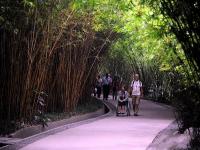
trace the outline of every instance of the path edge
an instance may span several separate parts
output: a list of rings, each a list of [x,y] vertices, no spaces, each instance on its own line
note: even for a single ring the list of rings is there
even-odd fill
[[[27,145],[32,143],[43,138],[47,137],[47,136],[55,134],[71,128],[74,128],[81,125],[91,123],[98,120],[103,119],[105,118],[113,115],[115,111],[115,107],[110,103],[107,101],[105,101],[99,100],[103,103],[105,111],[108,113],[105,112],[105,114],[97,116],[97,117],[88,118],[84,120],[78,121],[57,127],[31,136],[23,139],[21,139],[15,143],[11,144],[13,145],[8,145],[4,147],[0,148],[0,150],[17,150],[26,146]]]

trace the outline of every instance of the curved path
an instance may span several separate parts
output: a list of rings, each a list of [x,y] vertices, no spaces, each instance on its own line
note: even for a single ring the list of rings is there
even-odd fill
[[[150,101],[142,100],[141,103],[141,108],[139,116],[135,117],[131,116],[116,117],[115,115],[104,118],[91,123],[86,124],[57,133],[46,137],[26,146],[20,150],[145,150],[155,137],[158,133],[160,131],[168,126],[174,119],[173,114],[171,109],[154,103]]]

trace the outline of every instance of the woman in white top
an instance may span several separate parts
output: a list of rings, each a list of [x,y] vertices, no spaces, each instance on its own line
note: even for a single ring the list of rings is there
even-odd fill
[[[134,77],[133,81],[131,82],[132,98],[132,102],[133,106],[134,116],[138,116],[139,106],[140,102],[140,98],[144,96],[143,95],[142,83],[139,79],[139,74],[135,74]]]

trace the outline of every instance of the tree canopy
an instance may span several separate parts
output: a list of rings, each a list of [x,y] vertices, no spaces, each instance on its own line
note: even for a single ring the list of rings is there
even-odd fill
[[[0,59],[0,76],[1,110],[0,119],[5,123],[3,127],[0,126],[0,131],[4,131],[13,121],[21,124],[26,123],[31,124],[38,109],[38,93],[45,92],[48,96],[44,110],[44,112],[53,112],[57,111],[66,112],[75,109],[80,102],[85,103],[91,94],[91,87],[94,83],[97,74],[103,74],[107,72],[122,78],[124,84],[130,84],[133,73],[139,73],[144,86],[146,98],[151,98],[162,102],[175,103],[177,110],[178,117],[181,121],[183,129],[187,129],[196,125],[199,130],[200,123],[198,121],[200,117],[198,113],[200,100],[199,95],[200,54],[199,29],[199,2],[196,0],[187,1],[179,0],[83,0],[18,0],[14,2],[10,0],[2,0],[0,11],[0,44],[1,48]],[[186,118],[189,113],[194,115],[190,123]],[[195,135],[200,136],[198,129],[193,131],[197,131]],[[182,101],[184,93],[189,93]],[[187,107],[188,112],[183,114]],[[194,110],[189,108],[193,106]],[[185,100],[186,98],[190,105]]]

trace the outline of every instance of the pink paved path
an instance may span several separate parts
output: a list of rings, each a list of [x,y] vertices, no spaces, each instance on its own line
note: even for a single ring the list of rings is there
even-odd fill
[[[48,136],[33,143],[21,149],[22,150],[145,150],[146,148],[152,141],[158,133],[160,131],[165,128],[174,120],[172,112],[173,111],[168,108],[161,106],[149,101],[142,100],[141,105],[140,116],[136,117],[133,116],[127,117],[126,116],[122,117],[111,116],[91,123],[86,124],[60,132],[56,134]]]

